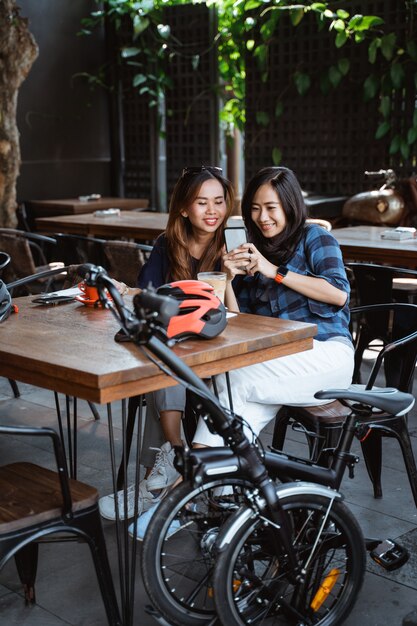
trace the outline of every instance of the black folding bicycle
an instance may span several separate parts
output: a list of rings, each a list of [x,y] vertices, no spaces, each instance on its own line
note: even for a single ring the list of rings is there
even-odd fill
[[[407,413],[414,404],[413,396],[391,388],[366,391],[353,388],[318,392],[317,398],[340,400],[351,405],[352,411],[346,421],[330,467],[324,468],[277,451],[265,452],[245,436],[242,419],[222,407],[214,394],[168,347],[164,327],[178,309],[177,301],[146,289],[134,298],[135,312],[130,311],[102,268],[86,264],[80,268],[89,284],[97,286],[103,305],[112,310],[126,332],[163,371],[185,386],[193,395],[196,409],[214,432],[220,433],[229,447],[185,451],[177,454],[177,464],[185,479],[163,499],[150,522],[143,545],[142,566],[144,583],[153,604],[169,624],[191,625],[215,623],[218,618],[225,625],[261,624],[267,626],[280,626],[286,624],[331,626],[342,623],[352,609],[363,581],[367,547],[376,561],[388,569],[400,566],[408,556],[396,543],[376,539],[365,541],[357,521],[342,501],[342,495],[337,491],[347,465],[352,470],[357,459],[350,451],[354,435],[373,421],[375,412],[399,415]],[[110,291],[113,301],[108,300],[106,290]],[[272,479],[278,479],[284,484],[275,484]]]

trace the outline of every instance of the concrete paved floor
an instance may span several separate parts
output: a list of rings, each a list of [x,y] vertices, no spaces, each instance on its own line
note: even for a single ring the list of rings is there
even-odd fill
[[[345,626],[401,626],[403,617],[417,608],[417,510],[413,501],[407,477],[397,442],[384,439],[383,450],[383,500],[375,500],[372,496],[371,485],[362,461],[357,465],[354,481],[345,476],[342,487],[348,505],[360,521],[365,535],[397,538],[411,550],[411,557],[408,563],[398,571],[390,573],[381,569],[369,559],[364,586],[353,611]],[[0,573],[0,626],[104,626],[106,622],[103,607],[89,553],[85,545],[75,542],[41,546],[36,588],[37,605],[27,608],[24,604],[14,562],[10,562]],[[102,495],[111,492],[110,463],[106,412],[105,407],[100,407],[101,421],[95,421],[86,403],[79,402],[79,478],[98,487]],[[57,426],[53,392],[20,384],[21,397],[16,400],[6,379],[0,379],[0,420],[2,424],[24,424]],[[2,438],[0,442],[0,454],[1,464],[22,458],[53,467],[53,457],[45,442],[33,442]],[[140,579],[140,570],[138,570],[135,603],[135,623],[144,626],[155,626],[156,621],[143,610],[148,601]],[[113,523],[104,521],[104,525],[109,554],[115,577],[117,573],[116,549]],[[410,417],[410,429],[415,453],[417,457],[417,408]],[[120,446],[121,439],[120,420],[120,404],[114,406],[116,445]],[[294,439],[292,444],[293,451],[301,451],[302,445]],[[270,441],[271,431],[264,433],[264,443]]]

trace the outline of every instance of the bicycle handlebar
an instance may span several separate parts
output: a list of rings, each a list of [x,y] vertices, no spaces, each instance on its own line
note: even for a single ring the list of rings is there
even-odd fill
[[[92,286],[96,286],[99,292],[100,299],[105,307],[110,309],[110,302],[106,295],[105,290],[109,292],[113,300],[123,327],[130,336],[133,331],[143,330],[143,326],[147,323],[153,323],[154,327],[159,326],[159,336],[162,328],[166,326],[171,318],[178,313],[179,305],[176,300],[168,296],[160,295],[150,289],[142,291],[134,297],[134,305],[136,316],[124,305],[123,299],[112,280],[107,274],[106,270],[102,267],[91,264],[84,264],[79,267],[79,275],[85,278],[86,284]],[[132,337],[134,340],[138,337]]]
[[[390,169],[386,170],[385,169],[381,169],[377,171],[365,171],[364,174],[366,176],[371,177],[390,176],[395,175],[394,170]]]
[[[297,573],[300,566],[292,545],[288,519],[282,507],[274,484],[270,478],[258,448],[250,441],[244,432],[241,419],[236,416],[227,414],[216,397],[203,382],[159,337],[163,337],[161,318],[165,319],[178,311],[178,302],[168,296],[161,296],[150,290],[144,290],[134,298],[135,313],[127,309],[118,290],[103,268],[89,264],[80,267],[80,273],[89,285],[97,287],[101,303],[106,308],[110,309],[134,342],[138,344],[143,344],[169,368],[171,372],[166,371],[160,364],[154,361],[166,374],[174,373],[179,381],[199,397],[201,401],[197,409],[211,431],[217,432],[236,454],[244,459],[248,468],[249,477],[264,497],[271,519],[280,533],[274,536],[274,546],[278,554],[280,544],[289,556],[291,565]],[[113,303],[109,299],[106,290],[110,293]],[[201,409],[205,410],[207,414],[201,415]]]
[[[122,297],[111,278],[108,275],[106,270],[102,267],[87,263],[79,266],[78,271],[79,276],[83,277],[88,286],[97,287],[100,300],[104,308],[110,309],[125,331],[135,341],[142,330],[143,324],[137,318],[125,305]],[[106,289],[111,297],[113,302],[111,302],[106,293]]]
[[[377,171],[364,171],[364,175],[369,178],[383,178],[385,182],[384,184],[384,188],[389,187],[387,188],[394,186],[397,182],[397,175],[393,169],[381,169]]]
[[[177,301],[169,296],[162,296],[151,290],[143,290],[134,297],[135,312],[130,311],[125,305],[122,297],[104,268],[90,264],[85,264],[79,267],[79,274],[84,277],[88,285],[97,287],[103,307],[110,309],[127,333],[135,343],[144,345],[169,368],[171,372],[164,370],[160,363],[156,364],[167,373],[174,373],[180,381],[202,401],[197,408],[200,413],[203,408],[206,413],[202,416],[211,431],[219,434],[238,453],[246,458],[251,469],[252,477],[257,484],[269,482],[268,475],[258,450],[246,437],[240,418],[225,412],[218,399],[201,379],[166,345],[167,339],[163,326],[164,322],[177,313],[179,306]],[[107,297],[106,290],[110,293],[113,302]]]
[[[163,296],[148,290],[144,290],[134,297],[134,305],[136,311],[144,311],[145,315],[150,312],[156,313],[155,318],[159,323],[165,326],[168,325],[169,320],[179,312],[179,305],[177,301],[168,296]]]
[[[51,277],[55,275],[61,274],[65,274],[71,266],[66,266],[62,267],[56,268],[46,270],[15,280],[11,282],[6,285],[9,290],[14,288],[28,284],[36,281],[40,279]]]
[[[103,307],[110,309],[121,324],[125,331],[135,343],[144,344],[156,356],[161,359],[180,380],[184,384],[202,400],[204,409],[210,414],[206,416],[207,425],[212,431],[213,425],[216,432],[225,438],[233,434],[233,444],[240,449],[249,441],[244,434],[241,424],[233,417],[226,414],[215,395],[210,391],[206,385],[166,344],[168,340],[164,328],[170,318],[178,312],[179,306],[178,302],[169,296],[162,296],[151,290],[143,290],[134,297],[135,313],[127,308],[120,293],[104,268],[90,264],[83,264],[78,271],[79,275],[85,278],[88,285],[97,287]],[[112,298],[113,302],[107,296],[106,289]]]

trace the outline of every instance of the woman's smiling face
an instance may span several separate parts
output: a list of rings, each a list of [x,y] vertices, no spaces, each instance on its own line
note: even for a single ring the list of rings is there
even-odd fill
[[[204,182],[201,186],[197,196],[188,209],[181,212],[184,217],[188,217],[194,230],[203,233],[214,233],[224,221],[226,215],[227,209],[226,201],[224,195],[224,190],[221,184],[218,180],[211,179]]]
[[[281,233],[284,229],[286,225],[286,217],[279,198],[278,194],[271,184],[267,183],[260,186],[253,197],[251,209],[251,218],[265,238],[271,238]]]

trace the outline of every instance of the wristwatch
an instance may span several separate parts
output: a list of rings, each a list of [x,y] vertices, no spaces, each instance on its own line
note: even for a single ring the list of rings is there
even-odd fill
[[[283,265],[280,265],[277,270],[275,278],[274,277],[275,282],[280,283],[281,283],[289,271],[288,268]]]

